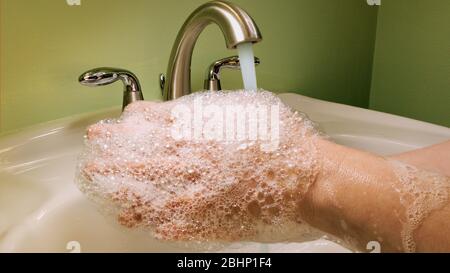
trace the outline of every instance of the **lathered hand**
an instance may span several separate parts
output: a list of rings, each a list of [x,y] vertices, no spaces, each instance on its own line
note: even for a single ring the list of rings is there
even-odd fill
[[[300,225],[302,219],[298,209],[304,196],[319,174],[320,169],[315,144],[316,140],[322,138],[307,118],[283,105],[277,97],[268,92],[242,92],[196,94],[173,101],[164,103],[138,102],[128,106],[119,121],[102,122],[88,128],[86,149],[79,166],[79,185],[82,191],[106,208],[112,209],[119,222],[128,227],[143,227],[153,231],[158,238],[188,240],[231,240],[281,238],[305,233],[306,225]],[[226,116],[227,107],[255,107],[267,113],[267,131],[278,129],[278,135],[271,134],[275,139],[250,139],[251,132],[239,139],[226,137],[226,131],[230,124],[224,119],[222,129],[224,134],[222,140],[201,135],[193,139],[172,136],[172,131],[177,121],[173,114],[175,108],[182,106],[191,110],[193,115],[199,110],[195,108],[200,98],[203,108],[214,105],[216,111],[223,111]],[[243,118],[247,129],[257,121],[249,119],[250,115],[240,112],[236,117]],[[208,115],[206,111],[204,129],[208,126]],[[278,113],[277,119],[271,118],[270,113]]]

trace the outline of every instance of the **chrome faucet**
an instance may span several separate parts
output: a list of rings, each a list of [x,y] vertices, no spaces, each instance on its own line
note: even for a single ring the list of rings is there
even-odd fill
[[[204,4],[195,10],[188,18],[179,32],[174,44],[168,66],[166,77],[160,75],[160,84],[163,89],[163,96],[165,100],[171,100],[191,93],[191,74],[190,72],[191,60],[195,44],[200,34],[207,25],[214,23],[218,25],[222,31],[225,38],[227,48],[234,49],[238,44],[250,42],[255,44],[263,39],[254,20],[241,8],[231,3],[224,1],[213,1]]]
[[[115,68],[101,67],[103,68],[96,68],[88,71],[82,74],[79,78],[79,82],[84,85],[92,87],[108,85],[117,81],[120,80],[122,81],[124,86],[123,101],[122,110],[129,104],[135,101],[142,100],[144,99],[138,79],[132,72],[123,69]]]

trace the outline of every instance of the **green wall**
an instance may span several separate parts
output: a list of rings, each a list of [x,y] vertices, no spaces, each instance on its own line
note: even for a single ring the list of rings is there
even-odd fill
[[[370,104],[370,108],[443,125],[450,127],[450,0],[393,0],[391,1],[383,1],[379,10]]]
[[[121,104],[121,84],[97,88],[83,87],[77,83],[77,78],[82,71],[99,66],[116,66],[126,68],[136,73],[141,80],[146,100],[161,98],[157,80],[159,72],[165,72],[171,48],[178,30],[191,11],[205,1],[199,0],[81,0],[82,6],[68,6],[65,0],[0,0],[1,18],[0,131],[5,132],[41,122],[79,113]],[[233,0],[251,14],[261,29],[265,41],[255,46],[256,55],[263,61],[257,69],[259,86],[277,92],[292,91],[323,99],[364,107],[368,106],[370,83],[377,15],[377,8],[369,6],[362,0]],[[194,54],[192,72],[194,89],[201,89],[206,68],[213,60],[237,53],[225,49],[224,39],[216,26],[208,28],[200,38]],[[239,72],[224,72],[223,88],[238,88],[242,86]]]

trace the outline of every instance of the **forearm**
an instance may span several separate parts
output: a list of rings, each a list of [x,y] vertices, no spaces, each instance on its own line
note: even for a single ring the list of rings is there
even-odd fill
[[[445,175],[450,176],[450,140],[448,141],[420,149],[411,151],[396,155],[390,156],[390,158],[404,162],[426,170],[437,172],[441,173]]]
[[[423,204],[416,204],[413,196],[403,192],[404,187],[403,183],[415,183],[419,186],[426,182],[418,180],[425,179],[420,176],[408,182],[401,181],[401,177],[393,163],[381,157],[348,148],[323,140],[319,140],[317,146],[321,155],[322,172],[304,201],[310,206],[305,206],[302,213],[310,224],[340,238],[348,240],[358,248],[364,249],[369,241],[379,241],[383,251],[405,251],[408,243],[416,251],[450,251],[450,237],[447,232],[450,225],[450,213],[448,201],[444,202],[437,202],[419,197],[417,199],[423,199]],[[441,199],[448,196],[448,180],[444,176],[445,186],[441,183],[430,185],[429,194],[439,190],[442,194]],[[414,220],[409,215],[414,209],[414,205],[421,211]]]

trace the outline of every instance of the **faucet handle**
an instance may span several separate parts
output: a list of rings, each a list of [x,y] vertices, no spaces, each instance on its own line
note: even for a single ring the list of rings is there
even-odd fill
[[[79,82],[83,85],[92,87],[101,86],[107,85],[115,82],[121,80],[124,86],[123,103],[122,110],[129,104],[135,101],[144,100],[139,81],[135,74],[127,70],[122,69],[118,68],[101,67],[86,71],[78,78]]]
[[[221,90],[220,77],[220,73],[223,68],[236,69],[240,69],[240,62],[238,56],[232,56],[222,59],[218,60],[211,64],[208,69],[204,87],[206,90],[215,91]],[[260,59],[256,56],[254,61],[255,65],[260,65]]]

